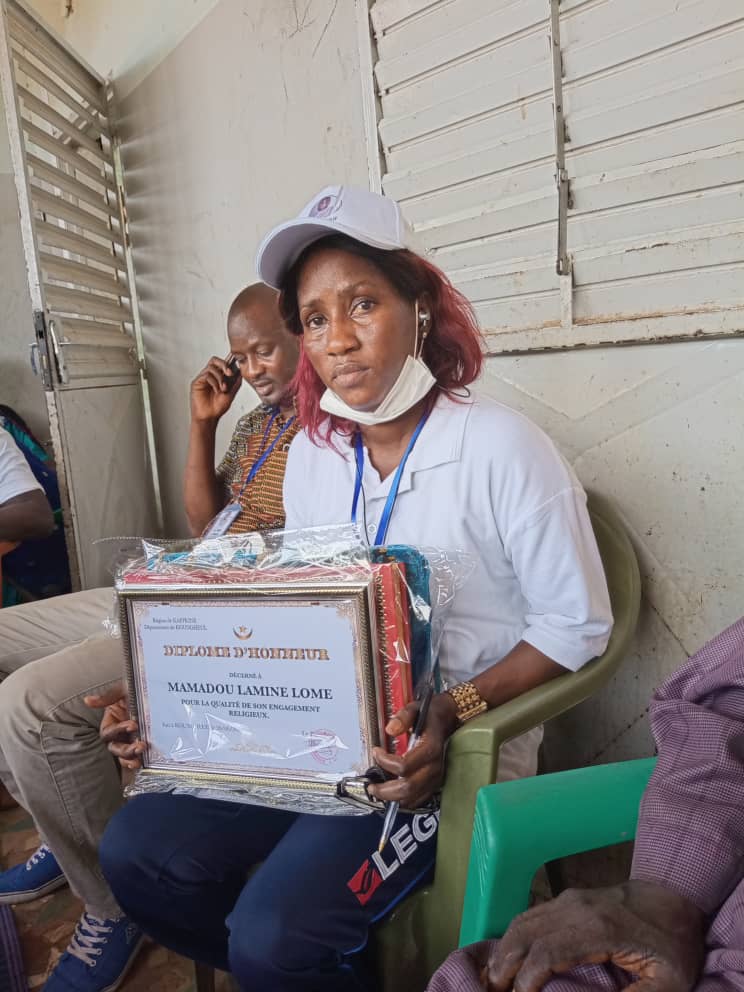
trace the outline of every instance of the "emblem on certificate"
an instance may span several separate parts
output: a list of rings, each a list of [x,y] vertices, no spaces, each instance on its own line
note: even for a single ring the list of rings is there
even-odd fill
[[[406,740],[386,738],[384,726],[391,715],[412,699],[419,669],[411,664],[412,651],[428,656],[428,622],[414,613],[406,571],[425,561],[411,549],[401,549],[402,557],[390,551],[375,551],[377,561],[346,560],[338,553],[331,568],[321,561],[277,563],[272,555],[266,568],[248,557],[206,564],[193,555],[171,555],[167,564],[138,561],[122,571],[117,583],[131,709],[147,747],[134,791],[165,790],[242,794],[245,800],[321,812],[344,812],[337,800],[339,782],[362,778],[373,763],[374,746],[403,751]]]

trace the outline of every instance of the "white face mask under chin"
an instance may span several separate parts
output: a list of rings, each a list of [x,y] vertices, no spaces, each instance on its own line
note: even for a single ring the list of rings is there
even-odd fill
[[[332,390],[326,389],[320,401],[320,408],[329,414],[367,426],[371,426],[388,422],[400,417],[425,397],[436,383],[436,379],[422,360],[408,355],[396,381],[385,398],[375,411],[359,411],[348,405]]]

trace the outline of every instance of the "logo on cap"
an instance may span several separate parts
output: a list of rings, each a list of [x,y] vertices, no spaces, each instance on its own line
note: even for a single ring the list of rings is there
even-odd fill
[[[323,218],[330,216],[337,206],[338,197],[335,195],[325,195],[318,200],[313,206],[310,211],[310,216]]]

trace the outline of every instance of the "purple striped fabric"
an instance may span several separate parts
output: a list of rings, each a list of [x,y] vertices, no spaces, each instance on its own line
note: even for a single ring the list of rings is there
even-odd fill
[[[631,877],[660,883],[680,893],[703,909],[711,921],[706,940],[707,956],[696,992],[744,992],[744,617],[702,648],[657,691],[651,705],[651,722],[660,758],[641,806]],[[427,992],[480,992],[478,958],[486,949],[482,944],[454,953],[433,977]],[[625,987],[631,979],[616,969],[588,965],[547,983],[545,992],[611,992]]]
[[[0,991],[5,992],[28,992],[18,936],[12,911],[9,906],[0,906]]]

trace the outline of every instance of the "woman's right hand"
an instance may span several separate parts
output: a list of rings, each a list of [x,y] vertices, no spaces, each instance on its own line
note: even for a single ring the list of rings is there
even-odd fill
[[[101,739],[106,743],[109,750],[119,761],[123,768],[134,771],[141,767],[140,755],[147,749],[145,743],[138,738],[138,726],[136,721],[130,718],[128,700],[123,682],[118,682],[105,692],[99,695],[91,695],[84,698],[85,703],[92,708],[104,709],[99,731]]]
[[[212,356],[206,366],[191,383],[190,392],[191,416],[194,421],[215,421],[222,417],[229,409],[242,383],[240,372],[231,369],[227,359]]]

